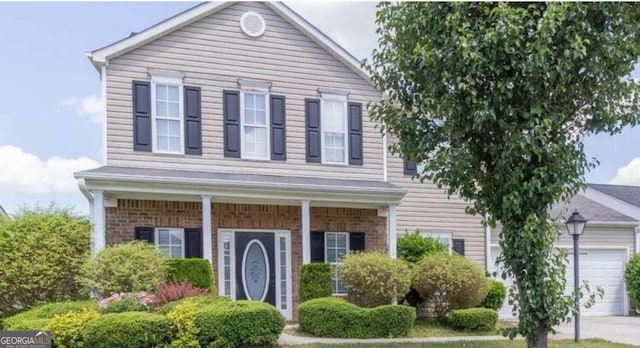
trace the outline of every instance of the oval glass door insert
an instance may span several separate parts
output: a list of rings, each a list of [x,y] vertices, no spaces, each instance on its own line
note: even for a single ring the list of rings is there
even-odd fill
[[[254,239],[248,243],[245,249],[242,264],[242,277],[244,290],[246,295],[249,300],[254,300],[263,301],[266,297],[269,286],[269,267],[266,250],[263,244],[258,240]]]

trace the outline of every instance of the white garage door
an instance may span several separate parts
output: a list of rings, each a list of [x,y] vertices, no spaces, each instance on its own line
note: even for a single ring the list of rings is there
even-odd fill
[[[624,297],[625,299],[623,277],[624,267],[626,260],[626,250],[618,249],[606,250],[608,249],[585,249],[580,249],[580,279],[588,281],[591,288],[594,289],[598,286],[602,287],[604,291],[604,297],[597,300],[595,305],[589,309],[581,308],[581,314],[588,316],[624,315]],[[569,259],[570,261],[567,270],[567,285],[566,294],[570,294],[573,290],[573,254],[570,250]],[[505,318],[512,317],[511,307],[506,301],[500,311],[500,316]],[[492,255],[494,262],[498,255],[499,248],[492,248]],[[512,282],[507,278],[505,285],[510,286]]]

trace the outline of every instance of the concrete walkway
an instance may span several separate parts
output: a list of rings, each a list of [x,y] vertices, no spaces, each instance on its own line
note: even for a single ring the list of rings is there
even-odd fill
[[[582,317],[580,327],[581,338],[601,338],[613,342],[630,344],[640,346],[640,317],[636,316],[609,316],[607,317]],[[568,324],[565,323],[556,328],[557,334],[549,337],[555,339],[574,339],[574,322]]]

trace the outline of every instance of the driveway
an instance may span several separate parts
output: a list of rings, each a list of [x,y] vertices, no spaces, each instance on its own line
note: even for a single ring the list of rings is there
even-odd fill
[[[600,338],[614,342],[631,344],[640,346],[640,317],[636,316],[608,316],[606,317],[582,317],[581,320],[580,330],[581,338]],[[556,328],[557,335],[553,336],[554,339],[573,339],[574,335],[574,323],[572,322],[569,324],[563,324]]]

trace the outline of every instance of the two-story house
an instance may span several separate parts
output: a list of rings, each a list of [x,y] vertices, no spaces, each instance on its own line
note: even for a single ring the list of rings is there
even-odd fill
[[[76,173],[80,188],[90,202],[93,225],[92,254],[108,245],[137,239],[149,241],[172,257],[204,257],[214,265],[219,294],[233,298],[269,301],[289,319],[294,319],[297,306],[300,265],[311,262],[326,262],[336,265],[349,250],[386,250],[395,257],[396,233],[414,229],[436,237],[485,267],[488,244],[480,218],[465,214],[466,202],[448,197],[443,190],[411,180],[417,168],[386,151],[386,140],[367,114],[367,103],[378,101],[381,96],[360,66],[360,62],[310,23],[282,3],[204,3],[124,39],[87,54],[100,75],[106,108],[104,131],[105,166]],[[333,293],[343,294],[345,290],[336,271],[333,278]]]

